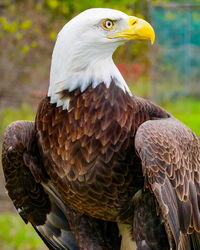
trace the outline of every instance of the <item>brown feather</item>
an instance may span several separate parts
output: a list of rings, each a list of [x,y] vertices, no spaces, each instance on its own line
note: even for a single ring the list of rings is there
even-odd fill
[[[188,128],[174,118],[169,118],[162,120],[144,122],[138,130],[136,137],[136,148],[142,160],[143,171],[151,188],[155,194],[163,215],[166,220],[166,224],[169,224],[175,239],[177,249],[188,249],[187,247],[189,234],[193,233],[195,231],[200,232],[200,208],[199,189],[200,185],[199,178],[194,179],[199,172],[200,160],[198,161],[200,153],[200,141]]]
[[[118,192],[124,195],[124,200],[129,198],[131,191],[134,195],[134,162],[135,156],[133,152],[134,144],[134,136],[137,129],[145,120],[154,119],[150,114],[151,113],[156,116],[156,111],[159,110],[159,116],[167,117],[169,116],[165,111],[161,111],[157,106],[153,106],[141,98],[131,97],[128,93],[124,93],[113,81],[109,89],[102,83],[94,89],[90,86],[82,93],[78,89],[71,92],[64,91],[63,96],[70,97],[70,103],[69,112],[49,102],[49,98],[44,99],[41,103],[38,110],[36,121],[36,126],[43,151],[47,151],[49,156],[49,162],[53,161],[55,165],[44,165],[50,177],[55,176],[54,171],[57,175],[56,182],[52,177],[52,181],[61,194],[65,188],[68,195],[63,194],[63,198],[74,208],[88,214],[95,208],[92,215],[98,218],[110,220],[116,220],[115,205],[111,208],[102,208],[101,201],[103,202],[104,196],[110,200],[111,205],[115,202],[120,207],[120,201],[117,192],[108,194],[107,188],[111,190],[118,188]],[[93,196],[94,204],[89,197],[80,198],[78,203],[75,197],[71,198],[70,194],[76,194],[79,181],[82,181],[82,188],[85,190],[92,190],[97,193],[105,194],[100,196]],[[137,175],[140,182],[135,186],[143,185],[142,172],[137,169]],[[41,125],[45,122],[45,126]]]

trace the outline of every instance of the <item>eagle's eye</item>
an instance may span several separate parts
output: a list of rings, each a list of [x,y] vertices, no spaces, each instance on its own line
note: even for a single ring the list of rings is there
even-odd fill
[[[107,30],[111,30],[114,26],[114,21],[109,19],[105,19],[102,23],[102,27]]]

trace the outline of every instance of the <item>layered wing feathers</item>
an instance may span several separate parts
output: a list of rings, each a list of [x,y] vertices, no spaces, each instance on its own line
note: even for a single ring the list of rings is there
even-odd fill
[[[186,126],[174,118],[170,118],[166,119],[153,121],[148,121],[142,124],[139,128],[136,135],[135,144],[136,149],[141,159],[143,172],[146,182],[146,188],[150,188],[155,195],[161,210],[161,212],[171,230],[177,246],[182,245],[182,250],[184,244],[189,244],[186,235],[191,234],[195,231],[200,232],[200,157],[200,141]],[[198,233],[196,233],[199,238]]]
[[[6,187],[8,194],[12,200],[18,212],[26,223],[30,222],[38,234],[42,239],[49,249],[56,249],[61,250],[68,249],[77,249],[74,239],[70,231],[68,221],[66,217],[66,209],[54,188],[47,183],[47,176],[42,169],[37,150],[37,145],[35,127],[34,122],[22,121],[17,121],[9,125],[5,132],[3,140],[2,162],[6,183]],[[45,185],[40,184],[42,181],[46,183]]]

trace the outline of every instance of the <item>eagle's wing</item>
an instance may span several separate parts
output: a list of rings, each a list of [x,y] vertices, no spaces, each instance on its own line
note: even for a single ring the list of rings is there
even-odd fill
[[[167,119],[148,121],[142,124],[137,131],[135,141],[135,146],[142,163],[142,169],[145,180],[146,187],[150,189],[154,194],[156,198],[164,220],[166,229],[169,228],[172,233],[177,249],[190,249],[185,246],[189,244],[193,245],[194,249],[200,249],[200,165],[200,140],[196,137],[194,133],[183,124],[174,118],[167,118]]]
[[[66,213],[64,205],[53,187],[48,184],[47,177],[43,171],[40,161],[39,153],[37,149],[36,135],[34,122],[22,121],[17,121],[9,125],[5,132],[3,140],[2,161],[6,184],[6,188],[10,197],[12,200],[18,212],[26,223],[30,222],[49,249],[69,249],[71,250],[78,249],[75,244],[73,237],[70,231],[68,221],[65,215]],[[42,180],[44,184],[42,186]]]

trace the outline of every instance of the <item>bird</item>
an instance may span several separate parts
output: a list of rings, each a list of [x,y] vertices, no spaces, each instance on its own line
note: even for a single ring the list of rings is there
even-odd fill
[[[120,249],[156,250],[175,249],[179,250],[200,249],[200,140],[189,128],[161,107],[132,93],[112,59],[113,52],[127,41],[136,40],[144,40],[154,42],[155,33],[151,25],[143,19],[128,15],[118,10],[103,8],[93,8],[84,11],[73,18],[59,32],[53,52],[50,73],[50,82],[47,96],[42,99],[37,110],[35,121],[15,121],[6,128],[3,139],[2,160],[7,192],[19,214],[25,222],[31,224],[49,249],[115,250]]]

